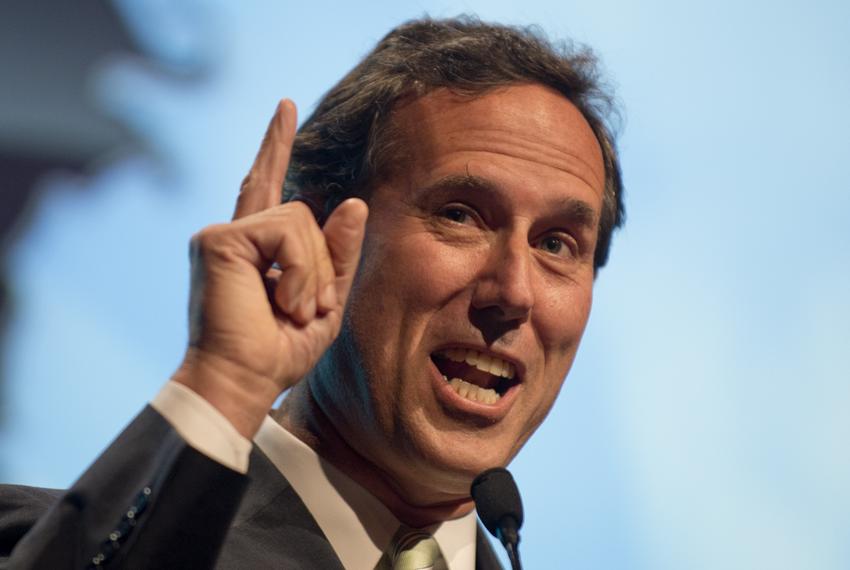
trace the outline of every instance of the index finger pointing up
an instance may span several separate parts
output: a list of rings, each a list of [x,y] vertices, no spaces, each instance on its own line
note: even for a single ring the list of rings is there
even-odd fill
[[[237,200],[233,220],[238,219],[278,205],[281,200],[281,194],[296,130],[297,114],[294,103],[288,99],[284,99],[279,102],[275,114],[270,123],[252,167],[243,182]]]

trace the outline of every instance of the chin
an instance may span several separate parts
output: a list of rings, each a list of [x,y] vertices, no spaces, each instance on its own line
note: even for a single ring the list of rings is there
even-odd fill
[[[397,457],[395,470],[400,477],[416,486],[429,488],[430,493],[468,497],[472,480],[486,469],[506,466],[515,454],[514,445],[516,437],[510,438],[510,445],[505,444],[504,433],[500,439],[495,434],[452,421],[444,417],[442,421],[430,423],[425,432],[417,431],[413,425],[406,429],[405,440],[401,448],[406,450],[404,456]],[[409,437],[416,432],[419,437]],[[488,435],[497,437],[491,440]]]

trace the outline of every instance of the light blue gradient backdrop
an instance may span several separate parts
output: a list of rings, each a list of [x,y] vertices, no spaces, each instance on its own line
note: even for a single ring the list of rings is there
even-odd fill
[[[237,190],[278,98],[289,95],[305,117],[319,97],[396,23],[425,14],[448,17],[464,11],[507,23],[539,23],[552,38],[571,37],[596,47],[626,109],[621,147],[629,217],[627,227],[615,239],[611,262],[597,280],[594,311],[579,358],[549,419],[512,465],[528,508],[522,550],[527,568],[770,569],[845,569],[850,567],[850,373],[846,359],[850,343],[850,175],[848,169],[850,114],[850,4],[843,2],[720,2],[418,2],[330,3],[122,2],[140,37],[164,59],[201,66],[211,72],[201,85],[169,80],[130,60],[107,61],[92,79],[93,96],[142,133],[157,157],[117,156],[84,178],[48,180],[31,228],[13,252],[15,316],[7,337],[7,425],[1,436],[4,481],[66,487],[164,382],[179,362],[186,336],[187,240],[201,226],[228,219]]]

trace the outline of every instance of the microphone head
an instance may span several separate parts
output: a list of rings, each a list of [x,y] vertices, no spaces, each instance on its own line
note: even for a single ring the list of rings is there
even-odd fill
[[[521,500],[517,486],[511,474],[505,468],[493,468],[483,472],[476,477],[471,486],[471,495],[473,499],[480,519],[489,532],[498,538],[502,520],[507,516],[512,517],[515,522],[517,531],[521,526],[523,521],[523,512]]]

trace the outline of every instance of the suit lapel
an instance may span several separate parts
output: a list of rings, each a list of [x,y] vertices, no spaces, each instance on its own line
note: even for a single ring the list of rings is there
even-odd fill
[[[286,479],[262,451],[255,446],[251,455],[248,475],[251,481],[223,546],[217,565],[219,569],[264,568],[294,569],[315,568],[345,570],[324,534],[304,504]],[[476,536],[476,570],[503,570],[483,530],[478,526]]]
[[[323,568],[343,570],[342,565],[324,534],[290,484],[262,451],[255,446],[251,455],[248,475],[251,481],[239,510],[228,534],[219,559],[218,568],[226,569],[247,568]]]
[[[503,568],[492,547],[490,542],[487,537],[484,530],[478,524],[476,536],[476,557],[475,570],[502,570]]]

